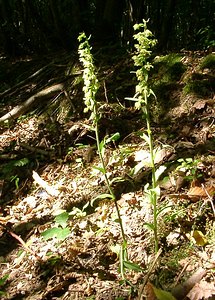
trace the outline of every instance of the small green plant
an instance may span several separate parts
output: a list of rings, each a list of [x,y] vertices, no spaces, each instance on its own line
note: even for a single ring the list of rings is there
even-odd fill
[[[55,238],[59,241],[62,241],[66,239],[70,233],[70,229],[67,226],[68,219],[69,217],[69,213],[65,211],[63,211],[55,217],[54,222],[55,220],[55,226],[46,230],[45,231],[41,233],[42,237],[46,240]]]
[[[146,141],[149,147],[150,157],[150,165],[152,172],[152,180],[151,185],[147,184],[145,187],[145,192],[152,206],[153,210],[153,222],[146,224],[149,228],[153,230],[154,236],[154,244],[155,252],[158,252],[159,245],[158,244],[158,217],[159,211],[157,205],[157,201],[160,194],[160,190],[158,185],[159,169],[156,173],[155,162],[154,163],[155,156],[155,152],[153,142],[153,138],[150,121],[149,105],[149,101],[150,97],[156,98],[155,94],[149,86],[148,80],[149,74],[150,69],[154,67],[152,65],[148,60],[151,54],[150,49],[156,45],[157,41],[153,37],[153,35],[151,31],[147,29],[147,21],[143,20],[143,23],[134,25],[134,29],[136,33],[134,34],[134,38],[137,42],[135,45],[136,50],[133,58],[134,64],[137,69],[135,73],[138,83],[136,87],[136,92],[134,98],[128,99],[135,101],[135,107],[142,111],[143,116],[146,120],[147,128],[146,133],[142,134],[143,139]]]
[[[4,290],[4,286],[6,285],[7,280],[9,276],[9,274],[8,274],[4,275],[4,276],[0,278],[0,296],[4,296],[5,294]]]
[[[182,171],[188,175],[185,175],[185,179],[189,181],[193,181],[203,176],[202,175],[201,173],[198,173],[198,167],[200,163],[200,160],[191,158],[186,158],[184,159],[182,158],[177,160],[180,164],[176,169],[177,172],[177,170]]]
[[[199,36],[200,41],[199,41],[201,46],[202,46],[206,49],[207,49],[211,47],[215,47],[214,31],[210,26],[206,26],[206,27],[200,29],[197,33]]]
[[[183,89],[183,93],[186,95],[191,94],[198,95],[202,97],[209,96],[211,95],[212,84],[210,80],[193,80],[190,78],[187,82]]]
[[[16,173],[18,169],[19,168],[21,168],[29,164],[29,162],[28,158],[23,158],[21,159],[12,161],[4,165],[3,169],[1,170],[4,176],[4,178],[6,178],[10,180],[10,182],[14,182],[15,184],[16,189],[20,188],[19,187],[19,183],[20,179],[18,175]],[[15,175],[12,174],[14,174],[15,172]]]
[[[202,70],[206,68],[214,70],[215,68],[215,56],[214,54],[210,54],[208,55],[201,61],[200,65],[200,69]]]
[[[111,199],[114,203],[116,208],[117,214],[117,220],[120,226],[122,239],[122,244],[120,247],[121,251],[120,260],[120,266],[122,278],[124,279],[124,269],[126,268],[125,263],[128,259],[127,252],[127,242],[124,230],[119,208],[116,197],[112,188],[111,183],[107,175],[106,166],[104,160],[104,154],[105,146],[110,140],[108,139],[100,141],[99,132],[99,124],[100,116],[98,108],[98,104],[96,100],[96,94],[98,90],[99,85],[94,64],[93,59],[91,52],[91,48],[89,44],[89,38],[86,37],[85,33],[81,33],[78,38],[80,44],[78,49],[79,57],[80,62],[82,63],[84,68],[83,73],[84,87],[83,85],[85,107],[84,112],[90,112],[90,118],[89,118],[92,122],[92,130],[95,132],[97,149],[101,164],[101,166],[96,168],[104,175],[105,180],[109,193],[100,195],[101,196],[96,197],[102,199],[107,198]],[[113,136],[112,135],[111,140],[117,139],[118,136],[117,134]]]

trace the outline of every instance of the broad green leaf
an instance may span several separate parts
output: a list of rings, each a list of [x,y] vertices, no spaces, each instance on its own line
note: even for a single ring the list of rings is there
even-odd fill
[[[45,240],[47,240],[55,237],[56,238],[59,240],[64,240],[70,233],[70,232],[69,228],[62,228],[54,227],[49,229],[48,229],[41,234]]]
[[[124,267],[125,267],[130,270],[133,270],[137,272],[141,272],[144,270],[137,264],[133,263],[129,261],[123,261]]]
[[[67,237],[68,237],[70,233],[70,229],[67,227],[65,228],[57,228],[59,229],[57,233],[57,239],[59,240],[63,240]]]
[[[54,221],[62,227],[65,228],[67,226],[67,222],[69,217],[69,213],[65,211],[65,212],[62,213],[56,216],[54,220],[56,220]]]
[[[106,144],[111,142],[112,141],[117,141],[120,137],[120,133],[118,132],[116,133],[114,133],[111,137],[107,138],[105,144],[106,142]]]
[[[41,234],[45,240],[46,240],[56,237],[58,232],[59,228],[55,227],[48,229],[41,233]]]
[[[169,292],[159,289],[155,288],[157,287],[152,286],[153,288],[153,290],[158,300],[176,300],[176,298]]]

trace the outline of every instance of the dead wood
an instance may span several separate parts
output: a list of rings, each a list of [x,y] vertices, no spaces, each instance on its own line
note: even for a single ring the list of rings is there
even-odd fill
[[[52,153],[49,151],[48,151],[34,147],[31,146],[25,143],[19,143],[20,146],[32,152],[42,154],[40,155],[51,156]],[[1,157],[0,155],[0,159],[1,161]]]
[[[194,286],[196,283],[200,282],[201,279],[206,275],[207,271],[204,269],[200,267],[188,280],[181,284],[175,287],[172,291],[173,296],[177,298],[176,299],[180,300],[185,298],[185,297],[188,293]]]
[[[64,86],[61,82],[61,84],[57,84],[50,87],[46,88],[39,92],[35,94],[29,98],[23,103],[15,107],[9,112],[4,115],[0,118],[0,123],[5,121],[18,118],[19,116],[26,112],[34,105],[38,102],[42,100],[46,100],[49,99],[54,96],[59,92],[61,92],[64,90]]]
[[[14,94],[17,90],[19,88],[25,85],[26,84],[32,79],[36,77],[51,65],[52,64],[49,64],[41,68],[25,79],[18,83],[12,87],[8,89],[1,93],[0,92],[0,97],[5,97],[6,95],[10,95]]]

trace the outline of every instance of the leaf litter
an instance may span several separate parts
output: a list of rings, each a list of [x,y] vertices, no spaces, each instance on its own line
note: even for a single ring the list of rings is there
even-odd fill
[[[162,252],[156,260],[153,251],[152,235],[144,225],[152,219],[151,207],[144,194],[144,186],[150,179],[150,170],[147,148],[138,133],[144,126],[144,121],[140,121],[137,113],[130,107],[119,111],[112,102],[103,104],[103,135],[119,131],[121,135],[120,144],[112,144],[106,148],[106,163],[109,177],[113,179],[113,186],[118,198],[122,218],[129,244],[128,249],[130,261],[138,265],[142,272],[127,269],[126,277],[129,282],[121,282],[118,263],[118,246],[120,242],[119,228],[113,203],[107,198],[99,199],[99,195],[107,193],[103,176],[99,170],[99,164],[96,150],[89,158],[88,151],[93,145],[92,133],[88,127],[88,122],[82,115],[70,124],[57,123],[46,116],[30,116],[7,128],[1,126],[1,177],[0,254],[1,266],[0,277],[2,281],[0,288],[2,299],[149,299],[189,299],[193,300],[210,299],[214,296],[215,239],[214,210],[215,173],[214,154],[214,98],[202,99],[194,94],[185,95],[177,85],[172,93],[173,99],[178,98],[177,106],[170,108],[166,114],[166,121],[171,116],[171,124],[164,120],[153,127],[157,147],[156,166],[166,166],[160,178],[161,187],[159,233]],[[103,66],[101,78],[106,78],[106,86],[115,88],[114,71],[122,72],[118,86],[127,85],[126,93],[131,87],[129,73],[130,65],[126,57],[126,64],[117,64],[116,69]],[[20,167],[13,164],[8,167],[10,161],[26,158],[30,161]],[[68,218],[59,220],[55,216],[64,212],[68,213]],[[123,94],[121,88],[117,97],[122,101],[128,94]],[[107,91],[100,90],[101,98],[107,98]],[[181,157],[186,162],[179,171]],[[51,235],[44,239],[43,235],[48,229]],[[79,94],[74,90],[81,103],[81,93],[76,86]],[[181,286],[184,294],[176,290]],[[183,181],[176,183],[181,175]],[[140,288],[145,281],[145,289]],[[196,270],[201,270],[195,277]],[[202,164],[194,162],[198,159]],[[188,69],[186,76],[190,76]]]

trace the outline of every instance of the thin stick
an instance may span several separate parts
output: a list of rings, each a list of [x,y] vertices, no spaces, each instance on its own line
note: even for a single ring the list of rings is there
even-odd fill
[[[138,300],[141,300],[142,299],[142,295],[144,291],[144,288],[153,270],[154,269],[158,259],[162,252],[162,251],[161,247],[156,254],[156,255],[152,263],[149,267],[149,269],[145,277],[143,284],[141,286],[138,295],[139,293],[138,297]]]

